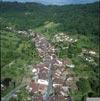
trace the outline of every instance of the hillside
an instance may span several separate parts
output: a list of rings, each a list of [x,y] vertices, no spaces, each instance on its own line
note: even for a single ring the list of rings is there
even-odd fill
[[[97,2],[89,4],[68,5],[60,6],[56,6],[48,5],[48,6],[36,3],[30,3],[4,2],[0,2],[0,20],[1,46],[0,44],[1,52],[1,79],[8,77],[16,81],[16,83],[17,87],[21,83],[23,78],[29,78],[28,79],[33,77],[32,70],[30,69],[34,68],[40,63],[41,65],[41,62],[46,63],[42,61],[44,61],[44,58],[46,62],[48,59],[45,55],[42,57],[40,56],[49,51],[44,49],[43,53],[37,47],[36,48],[37,43],[41,41],[40,39],[34,41],[34,36],[32,34],[37,33],[38,37],[41,33],[41,39],[47,40],[48,46],[44,46],[48,49],[49,43],[57,50],[55,53],[56,57],[66,62],[66,61],[72,63],[73,64],[69,66],[69,64],[62,68],[65,68],[65,72],[62,72],[62,78],[65,79],[65,74],[69,71],[73,72],[74,77],[75,81],[74,82],[77,87],[77,90],[73,90],[73,85],[71,89],[70,95],[74,100],[75,101],[85,101],[86,96],[87,97],[100,97],[100,88],[99,83],[100,79],[99,66],[99,42],[100,38],[99,25],[99,16],[100,18],[99,11],[100,13],[99,4],[100,2]],[[23,91],[21,89],[19,96],[21,100],[27,101],[27,97],[30,97],[24,86]],[[13,89],[11,84],[11,86],[6,89],[2,94],[2,96],[4,96]],[[44,40],[42,44],[46,44]],[[68,78],[70,78],[69,74],[70,75],[73,75],[69,73]],[[24,98],[25,96],[26,100]]]
[[[6,26],[10,26],[10,24],[14,27],[20,29],[27,29],[31,28],[38,31],[45,33],[51,33],[49,32],[55,33],[60,31],[74,33],[83,34],[87,35],[88,34],[93,34],[97,35],[99,32],[99,26],[98,28],[99,22],[98,24],[99,18],[99,4],[97,1],[96,3],[83,5],[74,5],[56,6],[46,6],[39,4],[30,3],[26,4],[16,3],[0,3],[1,11],[1,21],[5,21],[1,24],[5,24]],[[49,25],[48,27],[44,27],[47,25]],[[51,26],[52,24],[52,28]]]

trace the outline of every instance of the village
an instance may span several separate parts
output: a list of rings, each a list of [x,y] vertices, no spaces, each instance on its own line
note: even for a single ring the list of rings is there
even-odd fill
[[[17,34],[21,34],[26,37],[31,37],[31,41],[36,43],[35,44],[35,45],[40,57],[42,58],[42,62],[38,64],[34,65],[30,65],[31,69],[32,79],[31,77],[28,81],[28,83],[26,79],[26,84],[24,81],[26,88],[26,89],[31,95],[31,97],[26,100],[37,101],[73,101],[73,99],[70,95],[70,91],[73,90],[77,90],[76,81],[80,78],[75,77],[75,76],[71,68],[75,68],[75,66],[71,61],[67,60],[59,59],[56,55],[56,49],[47,41],[45,37],[39,33],[35,33],[30,30],[28,32],[24,31],[17,31],[13,30],[13,31],[19,33]],[[86,61],[94,63],[93,62],[94,60],[90,56],[96,56],[96,52],[92,51],[93,50],[88,51],[84,49],[83,49],[81,54],[78,56],[81,56],[83,58],[85,57],[84,54],[88,54],[91,55],[87,57],[86,56]],[[65,37],[63,33],[61,33],[59,38],[57,35],[53,38],[56,38],[56,41],[61,41],[76,42],[77,40],[78,39],[73,39],[68,36]],[[15,95],[11,94],[12,96],[16,98],[17,97],[16,92],[17,92],[16,90]],[[3,89],[4,88],[4,84],[1,84],[1,88]],[[7,81],[8,85],[11,80],[11,79]],[[5,98],[2,98],[2,101],[6,101]],[[7,26],[7,29],[12,30],[12,28],[8,28]],[[15,82],[13,82],[14,84],[14,88],[15,86]]]

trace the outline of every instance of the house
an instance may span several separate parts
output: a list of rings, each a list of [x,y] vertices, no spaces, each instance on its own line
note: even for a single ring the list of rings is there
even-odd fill
[[[90,51],[88,52],[92,55],[96,55],[96,52],[94,51]]]
[[[75,68],[75,65],[73,64],[67,65],[66,63],[66,66],[71,68]]]

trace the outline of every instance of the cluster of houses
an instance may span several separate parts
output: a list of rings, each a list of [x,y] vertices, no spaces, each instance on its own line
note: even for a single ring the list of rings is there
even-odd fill
[[[53,42],[61,42],[65,41],[70,42],[77,42],[79,40],[77,39],[71,38],[71,37],[63,33],[59,33],[55,35],[53,39]]]
[[[98,55],[99,56],[97,52],[96,54],[96,52],[92,50],[82,49],[82,51],[80,55],[79,56],[81,57],[86,61],[92,64],[93,64],[97,65],[94,58],[95,58],[99,59]]]
[[[40,96],[42,93],[42,98],[40,97],[38,97],[42,99],[41,100],[37,100],[35,101],[40,101],[45,100],[46,94],[48,91],[48,86],[50,86],[49,83],[50,83],[49,81],[50,77],[52,81],[52,85],[51,85],[53,89],[52,88],[52,93],[49,94],[52,95],[48,97],[48,101],[65,101],[65,99],[67,100],[72,98],[69,95],[70,89],[76,89],[76,86],[74,82],[75,80],[74,81],[74,77],[73,75],[68,67],[73,68],[75,67],[72,63],[67,61],[68,60],[64,60],[58,59],[58,58],[55,54],[55,50],[53,46],[51,46],[45,38],[38,34],[37,35],[35,39],[34,39],[36,47],[40,56],[41,57],[43,58],[43,62],[40,63],[33,67],[32,73],[34,74],[30,83],[27,87],[27,90],[29,90],[29,92],[38,93],[36,92],[41,92]],[[59,91],[57,91],[58,95],[58,97],[53,93],[57,92],[54,90],[56,89],[59,88]],[[51,65],[51,73],[50,70],[50,63]],[[49,76],[50,75],[52,76]]]

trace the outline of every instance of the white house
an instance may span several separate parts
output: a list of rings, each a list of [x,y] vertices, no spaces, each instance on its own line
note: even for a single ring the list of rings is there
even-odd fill
[[[71,64],[71,65],[66,64],[66,66],[71,68],[75,68],[75,65]]]

